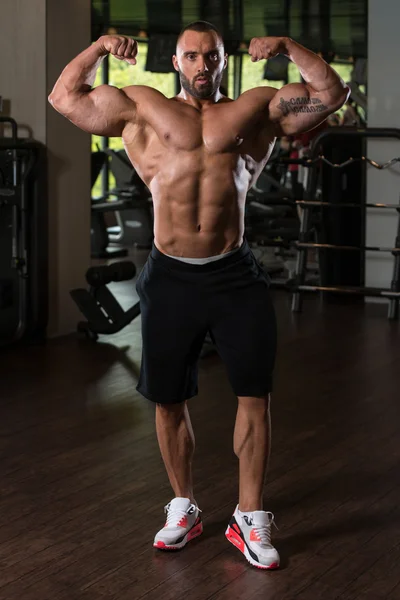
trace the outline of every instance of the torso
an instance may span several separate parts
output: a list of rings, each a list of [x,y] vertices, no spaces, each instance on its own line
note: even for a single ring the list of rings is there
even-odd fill
[[[134,167],[151,192],[154,206],[154,243],[161,252],[175,256],[198,258],[219,255],[239,247],[243,242],[245,201],[247,192],[257,179],[272,152],[275,140],[265,116],[250,103],[242,103],[226,99],[198,110],[181,99],[168,99],[153,90],[143,93],[152,97],[139,103],[136,120],[125,127],[123,138],[126,151]]]

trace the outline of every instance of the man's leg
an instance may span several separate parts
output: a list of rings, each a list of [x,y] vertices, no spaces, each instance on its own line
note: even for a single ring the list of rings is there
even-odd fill
[[[193,431],[186,402],[168,405],[156,404],[156,428],[161,453],[175,497],[167,505],[167,519],[163,528],[156,534],[153,545],[157,548],[163,550],[173,550],[183,548],[187,542],[201,535],[203,528],[200,513],[194,498],[192,475],[192,461],[195,447]]]
[[[236,509],[225,533],[228,540],[244,554],[246,558],[252,565],[262,569],[275,569],[279,567],[280,561],[279,554],[272,544],[271,539],[271,527],[274,520],[272,513],[263,510],[263,492],[270,451],[270,417],[269,406],[270,396],[261,397],[237,397],[239,401],[234,435],[234,450],[239,459],[239,504]]]
[[[192,470],[192,461],[194,453],[195,445],[194,435],[186,402],[176,404],[157,404],[156,409],[156,427],[158,440],[161,453],[171,485],[176,497],[189,498],[191,502],[195,503],[193,491]]]
[[[263,491],[270,453],[271,439],[271,426],[269,405],[270,399],[269,395],[265,397],[238,397],[238,407],[234,435],[234,451],[239,460],[239,511],[246,512],[263,510]]]

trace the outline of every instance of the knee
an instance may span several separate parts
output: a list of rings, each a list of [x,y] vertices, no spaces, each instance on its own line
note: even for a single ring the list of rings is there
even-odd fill
[[[169,404],[164,404],[156,403],[156,412],[157,416],[165,420],[174,420],[172,421],[180,420],[184,415],[186,407],[186,402]]]
[[[258,397],[238,397],[238,404],[239,408],[244,410],[248,415],[254,414],[265,413],[269,412],[270,406],[270,393],[269,395]]]

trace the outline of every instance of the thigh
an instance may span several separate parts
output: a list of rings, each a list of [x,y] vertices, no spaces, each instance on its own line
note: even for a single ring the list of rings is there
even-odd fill
[[[206,312],[199,296],[197,287],[190,282],[153,264],[149,260],[139,278],[137,285],[137,290],[140,300],[142,320],[143,342],[152,344],[154,356],[166,359],[171,352],[187,357],[189,349],[186,345],[198,336],[199,332],[206,330]]]
[[[142,330],[142,364],[138,391],[152,400],[162,403],[183,401],[197,393],[197,366],[207,329],[202,304],[193,286],[148,262],[138,280],[137,289],[141,306]]]
[[[225,297],[220,298],[218,309],[211,332],[219,353],[226,366],[229,378],[234,391],[237,396],[263,396],[272,391],[272,379],[275,362],[277,342],[277,329],[275,313],[267,282],[261,277],[247,287],[227,292]]]

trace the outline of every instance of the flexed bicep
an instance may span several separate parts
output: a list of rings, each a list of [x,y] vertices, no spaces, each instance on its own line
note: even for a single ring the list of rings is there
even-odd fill
[[[350,91],[348,87],[334,70],[320,57],[291,39],[284,37],[267,37],[263,38],[255,38],[250,42],[249,53],[254,61],[272,58],[282,53],[297,65],[305,83],[295,83],[284,86],[268,102],[270,123],[274,124],[277,136],[299,133],[312,129],[321,123],[332,113],[339,109],[346,101]]]
[[[86,93],[83,93],[73,101],[60,106],[59,112],[63,115],[79,128],[89,133],[109,137],[121,137],[124,127],[128,121],[133,122],[135,118],[136,110],[136,104],[133,99],[128,97],[126,93],[122,90],[108,85],[102,85]],[[58,110],[57,106],[54,107]]]
[[[288,84],[279,90],[272,99],[269,104],[269,116],[270,120],[276,127],[277,135],[288,135],[307,131],[317,126],[327,118],[330,114],[336,110],[336,105],[329,102],[329,95],[322,92],[316,92],[303,84]]]
[[[126,122],[134,118],[135,102],[131,94],[124,93],[131,88],[120,89],[107,85],[103,85],[93,89],[97,70],[105,56],[109,54],[132,65],[136,65],[137,42],[125,36],[109,35],[100,37],[97,41],[71,61],[62,72],[49,96],[49,101],[56,110],[80,128],[90,133],[107,136],[121,136]]]

